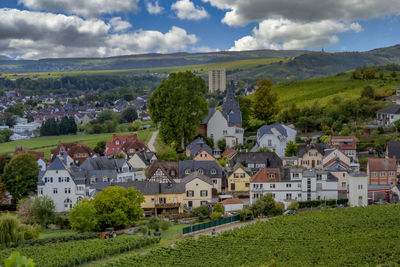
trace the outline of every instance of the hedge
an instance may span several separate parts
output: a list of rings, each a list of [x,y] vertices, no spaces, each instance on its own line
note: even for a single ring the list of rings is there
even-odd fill
[[[325,203],[329,206],[333,206],[337,204],[347,205],[348,201],[348,199],[346,198],[341,198],[343,199],[334,200],[336,199],[324,200],[317,200],[301,201],[297,202],[299,203],[299,208],[303,208],[316,207],[323,205],[325,205]]]

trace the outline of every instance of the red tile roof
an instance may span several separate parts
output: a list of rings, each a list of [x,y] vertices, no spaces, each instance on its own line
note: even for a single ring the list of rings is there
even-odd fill
[[[356,137],[354,136],[330,136],[330,138],[329,142],[331,147],[336,147],[343,150],[355,150],[356,148]]]
[[[122,148],[127,154],[130,154],[129,151],[130,148],[134,148],[136,150],[148,150],[148,149],[144,142],[138,139],[137,135],[136,134],[130,135],[124,135],[118,136],[114,133],[111,141],[107,142],[106,143],[106,149],[104,153],[106,156],[109,155],[113,155],[117,154]]]
[[[396,163],[396,159],[390,159],[376,158],[372,158],[368,160],[368,163],[369,171],[396,171],[397,169]]]
[[[227,149],[221,154],[223,158],[224,157],[227,156],[229,159],[233,157],[235,154],[236,156],[237,151],[235,149],[229,148]]]
[[[35,157],[36,161],[40,159],[43,159],[44,161],[44,152],[39,152],[33,151],[27,148],[19,147],[15,147],[14,156],[21,153],[27,153],[33,155]]]
[[[235,198],[230,198],[232,199],[226,199],[220,202],[222,204],[244,204],[244,202],[240,200]]]
[[[250,178],[250,182],[259,183],[275,182],[279,182],[279,168],[261,168],[257,173]],[[267,176],[271,173],[275,174],[274,178],[270,178]]]

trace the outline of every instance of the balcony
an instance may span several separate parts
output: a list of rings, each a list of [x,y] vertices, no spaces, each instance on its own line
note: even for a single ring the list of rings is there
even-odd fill
[[[181,203],[156,203],[155,206],[155,208],[163,209],[178,208],[181,206]]]

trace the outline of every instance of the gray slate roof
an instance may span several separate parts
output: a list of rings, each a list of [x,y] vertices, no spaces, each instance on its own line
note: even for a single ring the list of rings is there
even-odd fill
[[[124,159],[119,159],[107,158],[109,157],[105,156],[102,157],[88,158],[84,161],[80,167],[81,169],[86,170],[106,170],[115,169],[113,170],[119,169],[126,163],[130,164]]]
[[[66,169],[66,166],[62,161],[58,155],[53,162],[49,165],[47,169],[50,170],[61,170]]]
[[[396,141],[390,141],[387,143],[387,147],[388,157],[391,158],[396,157],[396,160],[399,161],[400,159],[400,142]]]
[[[282,161],[279,157],[275,152],[238,152],[230,161],[230,166],[234,166],[237,163],[239,163],[243,165],[243,166],[247,166],[249,164],[258,164],[256,163],[262,164],[264,163],[266,168],[279,168],[283,166]]]
[[[211,185],[213,185],[213,184],[212,180],[208,177],[202,174],[200,174],[196,172],[192,173],[183,178],[180,183],[183,184],[189,183],[191,181],[197,178],[198,178],[203,181]]]
[[[127,188],[133,187],[134,189],[139,191],[140,193],[144,195],[163,194],[177,194],[184,193],[185,191],[185,184],[181,183],[169,183],[171,184],[165,183],[149,182],[145,181],[131,181],[133,182],[119,183],[112,183],[113,186],[121,186]]]
[[[191,173],[197,171],[201,168],[203,170],[203,174],[211,178],[221,178],[224,176],[224,172],[221,166],[215,161],[200,161],[190,160],[186,160],[184,161],[180,161],[179,164],[179,178],[183,178],[188,174],[185,174],[185,170],[189,169]],[[211,170],[213,170],[213,169],[217,170],[215,174],[211,174]]]
[[[258,137],[260,138],[266,134],[273,134],[272,129],[274,128],[283,136],[288,137],[287,131],[286,130],[283,126],[282,124],[274,124],[270,125],[264,125],[258,129],[257,134]]]
[[[325,152],[325,149],[329,148],[329,146],[328,144],[320,143],[313,143],[315,144],[300,145],[299,147],[299,151],[298,156],[301,157],[307,152],[311,149],[315,149],[324,156]]]
[[[148,166],[150,165],[151,161],[151,160],[155,154],[156,153],[152,152],[140,151],[141,152],[136,152],[136,153],[141,160]]]
[[[394,104],[392,105],[382,109],[378,110],[377,113],[392,114],[400,114],[400,105],[398,104]]]
[[[213,152],[211,148],[206,144],[203,138],[199,137],[198,137],[187,146],[187,149],[190,150],[191,157],[195,157],[198,153],[204,150],[208,152],[211,156],[213,153]]]

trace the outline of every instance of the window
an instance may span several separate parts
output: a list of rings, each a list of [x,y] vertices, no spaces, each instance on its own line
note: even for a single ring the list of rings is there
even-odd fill
[[[286,188],[291,188],[291,184],[286,184]]]
[[[268,140],[268,146],[272,146],[272,140]]]
[[[71,188],[65,188],[65,194],[70,194],[71,192]]]
[[[62,181],[62,178],[60,176],[58,179],[59,183],[63,182]]]
[[[50,177],[50,182],[53,183],[53,177]]]
[[[320,181],[322,180],[322,175],[321,174],[317,174],[317,180]]]
[[[261,190],[263,188],[263,184],[262,184],[259,185]]]
[[[186,193],[187,197],[194,197],[194,191],[192,190],[188,190]]]
[[[155,198],[151,198],[151,203],[155,203]]]
[[[377,172],[372,172],[372,176],[376,177],[377,176]]]
[[[82,153],[82,157],[85,158],[86,157],[86,153]]]
[[[301,188],[301,183],[299,183],[298,186],[298,188]]]
[[[223,130],[223,135],[227,135],[227,130]]]
[[[79,201],[83,200],[83,199],[80,195],[77,199],[77,201]]]
[[[300,198],[301,200],[302,194],[300,193],[298,193],[298,198]]]
[[[215,175],[217,173],[216,169],[212,168],[214,169],[211,169],[211,174]]]
[[[190,174],[190,169],[185,169],[185,173],[186,175]]]
[[[53,194],[57,194],[58,193],[58,189],[57,188],[53,188]]]
[[[394,172],[392,171],[390,171],[389,174],[389,176],[394,176]]]
[[[380,176],[383,177],[387,176],[386,175],[386,172],[380,172]]]
[[[43,188],[40,188],[39,190],[39,194],[42,195],[43,195]]]
[[[200,196],[203,197],[207,197],[208,195],[208,191],[206,190],[201,190],[200,192]]]
[[[96,178],[95,177],[91,177],[90,179],[90,183],[93,184],[96,182]]]
[[[78,158],[80,158],[80,153],[77,153],[76,156]]]
[[[250,187],[250,184],[249,183],[245,183],[245,187]]]
[[[202,201],[199,203],[203,206],[209,205],[208,204],[208,202],[206,201]]]
[[[116,141],[115,144],[118,145],[120,144],[119,141]]]
[[[342,187],[346,187],[346,182],[342,182]]]
[[[275,184],[270,184],[270,188],[275,188]]]
[[[234,178],[239,178],[239,174],[238,173],[234,173]]]
[[[48,179],[46,176],[44,179],[45,183],[47,183]]]
[[[240,178],[245,178],[245,173],[240,173]]]
[[[188,206],[191,207],[193,206],[193,202],[192,201],[188,201]]]
[[[203,168],[202,170],[201,168],[197,170],[199,174],[203,174],[204,173]]]
[[[176,197],[173,198],[173,203],[178,203],[178,198]]]
[[[345,173],[343,173],[342,176],[345,177]]]
[[[160,205],[161,204],[165,204],[166,202],[166,198],[164,197],[160,197],[159,200]]]
[[[361,190],[363,189],[363,186],[362,185],[358,185],[358,189]]]
[[[103,182],[108,182],[108,177],[104,176],[106,177],[103,177]]]
[[[214,179],[212,180],[214,184],[218,184],[218,180]]]
[[[286,199],[289,200],[293,199],[292,198],[292,194],[291,193],[287,193],[286,195]]]
[[[131,147],[129,150],[130,153],[133,153],[134,151]]]
[[[268,178],[273,179],[271,178],[275,178],[275,174],[273,173],[269,173],[268,176]]]
[[[70,178],[69,177],[66,178],[67,180],[68,183]]]

